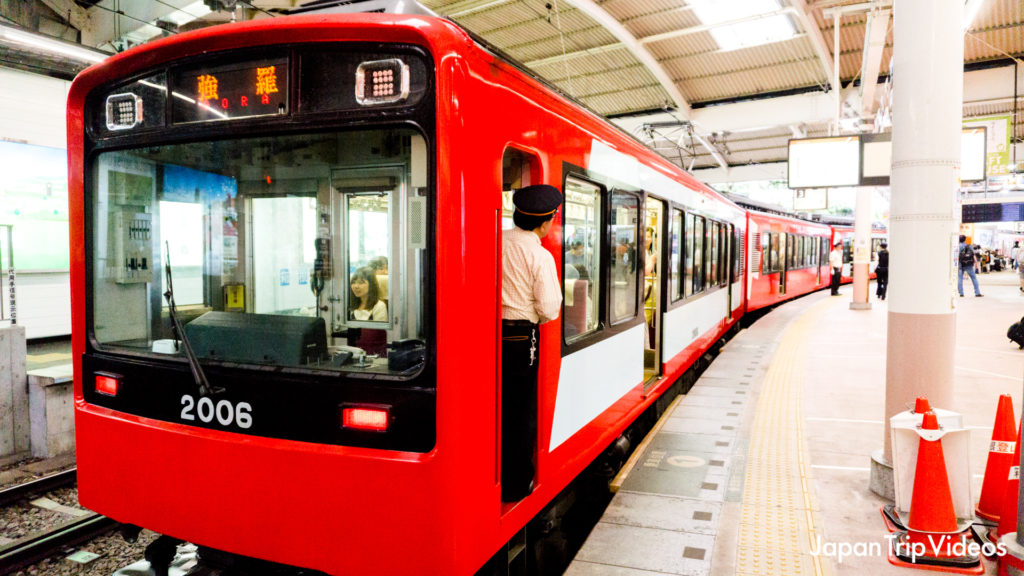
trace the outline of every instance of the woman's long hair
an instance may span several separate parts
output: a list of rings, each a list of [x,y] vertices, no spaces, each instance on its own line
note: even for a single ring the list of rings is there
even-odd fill
[[[366,310],[372,310],[379,300],[377,279],[373,270],[368,267],[361,267],[354,272],[350,277],[349,310],[350,312],[360,308],[361,304],[360,298],[355,295],[350,286],[354,280],[361,279],[365,280],[368,286],[368,290],[366,298]]]

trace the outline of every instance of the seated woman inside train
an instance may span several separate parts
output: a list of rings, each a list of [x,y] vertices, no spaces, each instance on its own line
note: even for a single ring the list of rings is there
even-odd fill
[[[351,276],[350,281],[349,314],[351,320],[378,322],[388,322],[387,304],[379,298],[378,284],[373,270],[367,267],[357,269]],[[383,354],[386,350],[386,330],[364,328],[349,330],[349,343],[362,349],[368,354]]]

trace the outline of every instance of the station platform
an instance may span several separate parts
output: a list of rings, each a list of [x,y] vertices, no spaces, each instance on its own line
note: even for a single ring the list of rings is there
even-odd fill
[[[731,339],[688,394],[679,397],[636,452],[613,500],[566,572],[569,576],[729,575],[823,575],[840,574],[905,575],[923,571],[893,566],[887,561],[888,534],[879,510],[887,502],[869,490],[870,457],[884,442],[885,376],[887,303],[873,297],[871,310],[850,311],[852,286],[844,286],[838,298],[825,290],[780,306]],[[1024,353],[1005,337],[1007,328],[1024,314],[1024,293],[1019,292],[1016,272],[979,274],[983,298],[969,296],[958,299],[954,405],[937,407],[960,412],[970,433],[970,467],[975,502],[980,492],[998,396],[1011,393],[1018,422],[1020,417]],[[828,544],[862,544],[859,554],[838,558]],[[986,574],[996,574],[996,562],[985,560]]]

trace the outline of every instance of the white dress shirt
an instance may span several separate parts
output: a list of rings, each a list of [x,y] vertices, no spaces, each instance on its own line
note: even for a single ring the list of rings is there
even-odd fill
[[[534,323],[544,323],[558,317],[562,299],[561,289],[554,260],[550,252],[543,248],[539,237],[533,232],[514,227],[504,232],[502,260],[503,272],[502,295],[502,318],[506,320],[527,320]]]

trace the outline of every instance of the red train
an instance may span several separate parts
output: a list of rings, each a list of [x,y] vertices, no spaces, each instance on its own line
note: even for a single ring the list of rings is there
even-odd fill
[[[113,57],[77,76],[68,101],[73,332],[79,497],[82,504],[122,522],[179,539],[195,542],[209,566],[266,562],[335,575],[504,573],[529,559],[535,570],[564,537],[558,527],[581,489],[575,480],[642,416],[662,411],[669,396],[683,388],[683,375],[746,312],[826,286],[828,226],[743,210],[604,121],[483,47],[448,20],[379,14],[287,17],[221,26],[163,39]],[[544,246],[555,256],[566,290],[561,318],[542,327],[535,490],[520,502],[500,501],[500,257],[502,230],[509,226],[510,189],[543,182],[563,190],[566,201]]]

